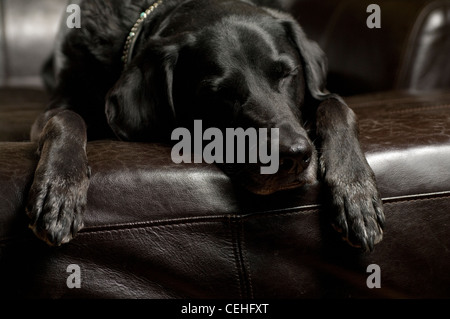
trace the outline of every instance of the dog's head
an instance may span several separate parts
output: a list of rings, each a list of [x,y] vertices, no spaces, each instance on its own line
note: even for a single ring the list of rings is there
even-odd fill
[[[187,24],[188,7],[177,19],[173,18],[166,22],[157,35],[147,40],[146,45],[137,53],[107,97],[106,111],[110,125],[119,137],[126,140],[147,140],[168,137],[173,129],[180,126],[190,127],[195,119],[203,120],[203,129],[209,127],[220,128],[225,133],[226,128],[254,128],[279,129],[279,167],[275,174],[261,174],[261,162],[250,164],[222,164],[223,170],[254,193],[267,194],[315,182],[317,166],[317,153],[310,138],[314,131],[314,121],[310,121],[318,101],[322,100],[327,94],[324,87],[326,70],[324,54],[314,42],[308,40],[295,20],[287,14],[243,3],[217,16],[212,17],[216,11],[205,13],[198,23]],[[208,24],[197,25],[202,21]]]

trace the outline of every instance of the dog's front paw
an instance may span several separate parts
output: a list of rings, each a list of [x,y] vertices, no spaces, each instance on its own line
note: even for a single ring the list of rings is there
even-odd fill
[[[82,214],[85,208],[87,200],[87,192],[89,183],[90,169],[87,164],[80,165],[77,169],[58,169],[58,165],[54,166],[48,163],[44,163],[43,165],[39,165],[36,171],[34,180],[30,190],[28,204],[26,210],[28,215],[31,220],[29,226],[38,237],[50,245],[57,246],[69,242],[83,226]]]
[[[334,227],[350,245],[361,248],[365,251],[372,251],[375,244],[379,243],[383,237],[383,231],[385,219],[381,200],[373,178],[366,178],[368,179],[350,184],[343,183],[334,185],[331,190],[333,203],[336,209],[336,214],[333,223]]]

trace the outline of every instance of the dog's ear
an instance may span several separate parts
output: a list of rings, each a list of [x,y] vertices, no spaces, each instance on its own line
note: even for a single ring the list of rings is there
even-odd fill
[[[123,140],[145,141],[162,138],[171,130],[171,126],[175,124],[176,117],[172,94],[173,73],[180,48],[187,42],[180,39],[155,39],[148,42],[147,46],[137,54],[130,64],[125,67],[119,79],[106,95],[106,114],[109,125],[118,137]]]
[[[291,15],[272,9],[266,9],[271,15],[278,19],[283,26],[286,32],[288,37],[297,48],[303,61],[305,76],[308,90],[311,96],[315,99],[321,101],[330,97],[330,93],[326,90],[327,64],[327,60],[324,53],[317,43],[307,38],[304,32],[301,28],[298,23]]]

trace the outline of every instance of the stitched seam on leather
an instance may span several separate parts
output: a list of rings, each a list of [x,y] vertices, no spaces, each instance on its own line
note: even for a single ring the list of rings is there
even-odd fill
[[[229,223],[233,249],[235,267],[236,273],[236,277],[238,285],[239,296],[242,300],[243,298],[243,281],[241,277],[241,269],[239,261],[239,254],[238,249],[237,240],[234,228],[235,221],[230,218]]]
[[[245,277],[246,281],[247,293],[247,297],[253,299],[254,297],[253,293],[252,278],[250,269],[250,265],[247,258],[245,243],[244,226],[244,224],[241,219],[239,223],[240,229],[239,227],[240,241],[240,257],[242,261],[243,267],[245,271],[246,276]]]
[[[275,212],[269,212],[271,211],[259,213],[255,213],[244,215],[240,217],[242,221],[261,218],[267,218],[277,216],[286,216],[301,215],[305,215],[315,213],[319,213],[321,205],[317,205],[317,208],[308,210],[300,210],[295,208],[277,211]]]
[[[184,218],[169,219],[165,219],[150,221],[136,222],[113,224],[98,226],[86,227],[81,230],[80,233],[95,232],[110,231],[124,229],[154,228],[169,227],[173,225],[187,225],[204,224],[210,222],[222,221],[230,216],[228,215],[219,215],[215,216],[196,216]]]
[[[302,215],[319,212],[320,206],[317,204],[317,208],[308,210],[299,210],[294,208],[273,212],[257,213],[239,216],[237,215],[228,215],[204,217],[204,216],[183,221],[183,219],[171,220],[165,220],[164,223],[158,224],[155,222],[148,222],[132,224],[122,224],[115,226],[110,224],[109,229],[102,226],[89,228],[89,227],[83,229],[79,232],[79,236],[94,235],[100,233],[116,232],[129,231],[135,229],[160,228],[179,227],[190,225],[203,225],[209,223],[223,222],[227,219],[233,218],[241,222],[255,218],[267,218],[277,216],[285,216]],[[444,200],[450,198],[450,193],[445,194],[431,194],[427,196],[419,198],[395,199],[383,199],[383,205],[392,205],[401,203],[414,202],[429,201]],[[23,232],[20,236],[13,236],[0,238],[0,244],[4,244],[9,241],[18,240],[23,240]]]
[[[240,275],[238,259],[236,239],[235,237],[233,219],[232,221],[231,215],[228,219],[229,235],[230,233],[231,242],[233,250],[233,254],[236,283],[237,283],[237,289],[239,294],[239,298],[243,300],[242,293],[242,285]]]
[[[150,221],[124,223],[87,227],[80,230],[79,234],[84,233],[106,232],[115,230],[139,228],[160,228],[169,227],[172,225],[189,225],[204,224],[210,222],[220,222],[231,219],[241,220],[245,220],[255,215],[280,214],[278,215],[299,214],[305,214],[314,213],[318,211],[320,204],[315,205],[309,205],[305,207],[296,207],[265,211],[260,211],[253,213],[243,213],[238,215],[234,214],[225,214],[213,216],[195,216],[183,218],[169,219],[165,219]]]
[[[239,290],[240,298],[246,298],[244,299],[252,298],[252,289],[251,284],[249,280],[248,270],[244,258],[242,244],[242,220],[237,216],[231,216],[230,221],[230,225],[232,234],[236,268],[237,273],[237,277],[239,284]]]
[[[383,202],[391,202],[404,200],[405,201],[412,199],[416,200],[419,199],[437,198],[444,197],[449,197],[450,195],[450,190],[446,191],[442,191],[425,193],[420,194],[404,195],[402,195],[389,197],[385,197],[383,198]]]
[[[299,211],[294,209],[290,212],[286,211],[275,212],[273,213],[269,212],[265,213],[258,213],[241,216],[242,220],[258,219],[263,218],[280,217],[278,216],[286,217],[298,215],[303,215],[313,213],[319,213],[321,206],[318,205],[316,209],[313,209],[305,211]],[[450,198],[450,194],[441,194],[436,197],[437,194],[430,194],[430,196],[425,196],[420,198],[392,199],[383,200],[383,206],[389,206],[401,203],[419,202],[426,201],[435,201]]]
[[[234,223],[238,224],[244,221],[257,218],[268,218],[276,216],[285,216],[304,215],[316,213],[319,213],[321,205],[318,205],[311,209],[303,210],[300,208],[292,208],[279,210],[274,212],[270,211],[253,213],[241,215],[227,215],[202,217],[193,217],[182,219],[166,220],[145,222],[132,224],[123,224],[94,227],[91,228],[87,227],[82,229],[79,234],[110,232],[125,230],[155,228],[161,228],[180,227],[190,225],[202,225],[212,223],[222,222],[227,219],[230,220],[230,224],[231,228],[236,227]],[[428,194],[430,195],[418,198],[383,199],[383,205],[390,205],[409,202],[432,201],[448,198],[450,198],[450,194]],[[234,239],[236,234],[232,234]],[[239,236],[239,231],[237,235]]]
[[[424,201],[434,201],[443,199],[450,198],[450,194],[446,193],[447,194],[430,194],[428,195],[426,194],[421,197],[417,198],[412,197],[408,198],[390,199],[383,200],[383,205],[389,205],[401,203],[406,203]]]

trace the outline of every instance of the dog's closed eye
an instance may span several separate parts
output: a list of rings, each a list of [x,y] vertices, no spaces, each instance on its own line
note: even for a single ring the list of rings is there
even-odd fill
[[[238,78],[223,79],[221,78],[219,79],[215,79],[203,80],[200,84],[198,88],[197,93],[201,96],[208,98],[212,100],[220,101],[221,103],[226,102],[233,104],[242,104],[245,100],[247,96],[247,85]]]
[[[297,65],[288,59],[279,59],[274,65],[271,71],[271,77],[273,80],[275,85],[280,88],[290,81],[289,80],[296,76],[298,73],[301,65]]]

